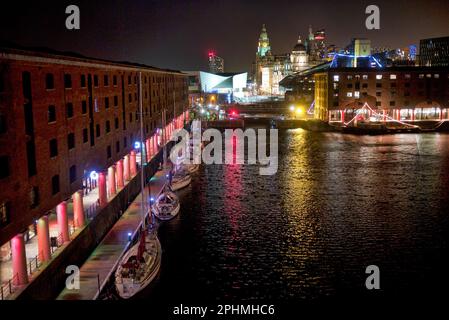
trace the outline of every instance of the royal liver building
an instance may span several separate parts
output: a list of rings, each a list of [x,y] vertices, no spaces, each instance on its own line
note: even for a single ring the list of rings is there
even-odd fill
[[[290,53],[280,54],[272,54],[270,43],[266,28],[264,23],[261,31],[256,54],[256,58],[253,64],[252,76],[256,93],[262,95],[284,95],[284,89],[279,86],[279,82],[285,77],[295,72],[301,71],[321,62],[321,59],[317,59],[316,51],[318,47],[315,41],[315,37],[312,32],[311,28],[309,28],[309,37],[304,44],[300,37]]]

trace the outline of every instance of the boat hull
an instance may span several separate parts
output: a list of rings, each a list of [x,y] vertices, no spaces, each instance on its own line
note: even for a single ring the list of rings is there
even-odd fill
[[[177,181],[172,181],[171,188],[174,191],[176,191],[186,187],[191,183],[191,177],[189,174],[187,177],[181,180]]]
[[[185,165],[186,170],[190,173],[194,173],[194,172],[198,171],[199,167],[199,165],[197,164],[189,164]]]
[[[145,265],[145,273],[140,281],[135,282],[128,278],[122,277],[123,263],[128,261],[131,256],[136,255],[139,246],[139,242],[137,243],[127,251],[123,257],[115,274],[115,282],[116,290],[119,296],[124,299],[129,299],[148,286],[152,282],[159,272],[161,264],[161,259],[162,249],[158,237],[153,237],[155,238],[146,240],[145,251],[148,253],[152,260],[151,265]]]
[[[156,218],[157,218],[162,221],[168,221],[176,217],[179,212],[180,208],[180,204],[178,203],[174,210],[169,214],[161,214],[156,206],[153,206],[152,208],[152,212]]]

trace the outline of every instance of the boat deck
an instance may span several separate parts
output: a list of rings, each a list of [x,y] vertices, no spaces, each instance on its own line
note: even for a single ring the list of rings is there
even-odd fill
[[[65,288],[56,299],[61,300],[89,300],[96,299],[99,293],[106,283],[130,244],[128,240],[128,233],[132,233],[133,237],[140,227],[142,220],[142,216],[140,210],[142,192],[136,198],[93,252],[86,261],[80,268],[80,290],[69,290]],[[160,192],[166,182],[166,173],[169,171],[159,171],[151,179],[151,195],[155,198]],[[148,192],[146,187],[145,192]]]

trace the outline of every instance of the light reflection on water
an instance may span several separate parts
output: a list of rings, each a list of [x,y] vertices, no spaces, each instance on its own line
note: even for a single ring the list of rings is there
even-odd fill
[[[146,298],[218,299],[311,299],[345,294],[354,295],[366,294],[364,287],[366,265],[375,264],[381,268],[381,294],[400,294],[431,289],[449,282],[440,278],[449,266],[445,260],[448,250],[449,208],[449,135],[427,134],[418,135],[412,134],[377,136],[360,136],[313,133],[298,129],[280,132],[279,141],[279,170],[275,176],[259,176],[259,167],[246,165],[210,165],[202,167],[189,188],[181,192],[182,210],[177,219],[161,227],[160,236],[163,248],[163,260],[160,279],[153,289],[145,294]]]

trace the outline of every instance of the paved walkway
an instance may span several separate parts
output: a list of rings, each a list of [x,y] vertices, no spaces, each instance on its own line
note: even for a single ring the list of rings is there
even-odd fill
[[[72,290],[64,289],[57,298],[59,300],[89,300],[96,299],[99,293],[99,287],[102,288],[106,284],[129,245],[128,234],[132,232],[132,238],[138,230],[142,222],[141,203],[142,192],[136,198],[93,252],[80,269],[80,290]],[[159,194],[166,182],[166,173],[169,171],[159,171],[151,178],[150,182],[151,196],[155,198]],[[144,191],[144,199],[148,199],[148,187]],[[144,206],[148,209],[149,203]]]

